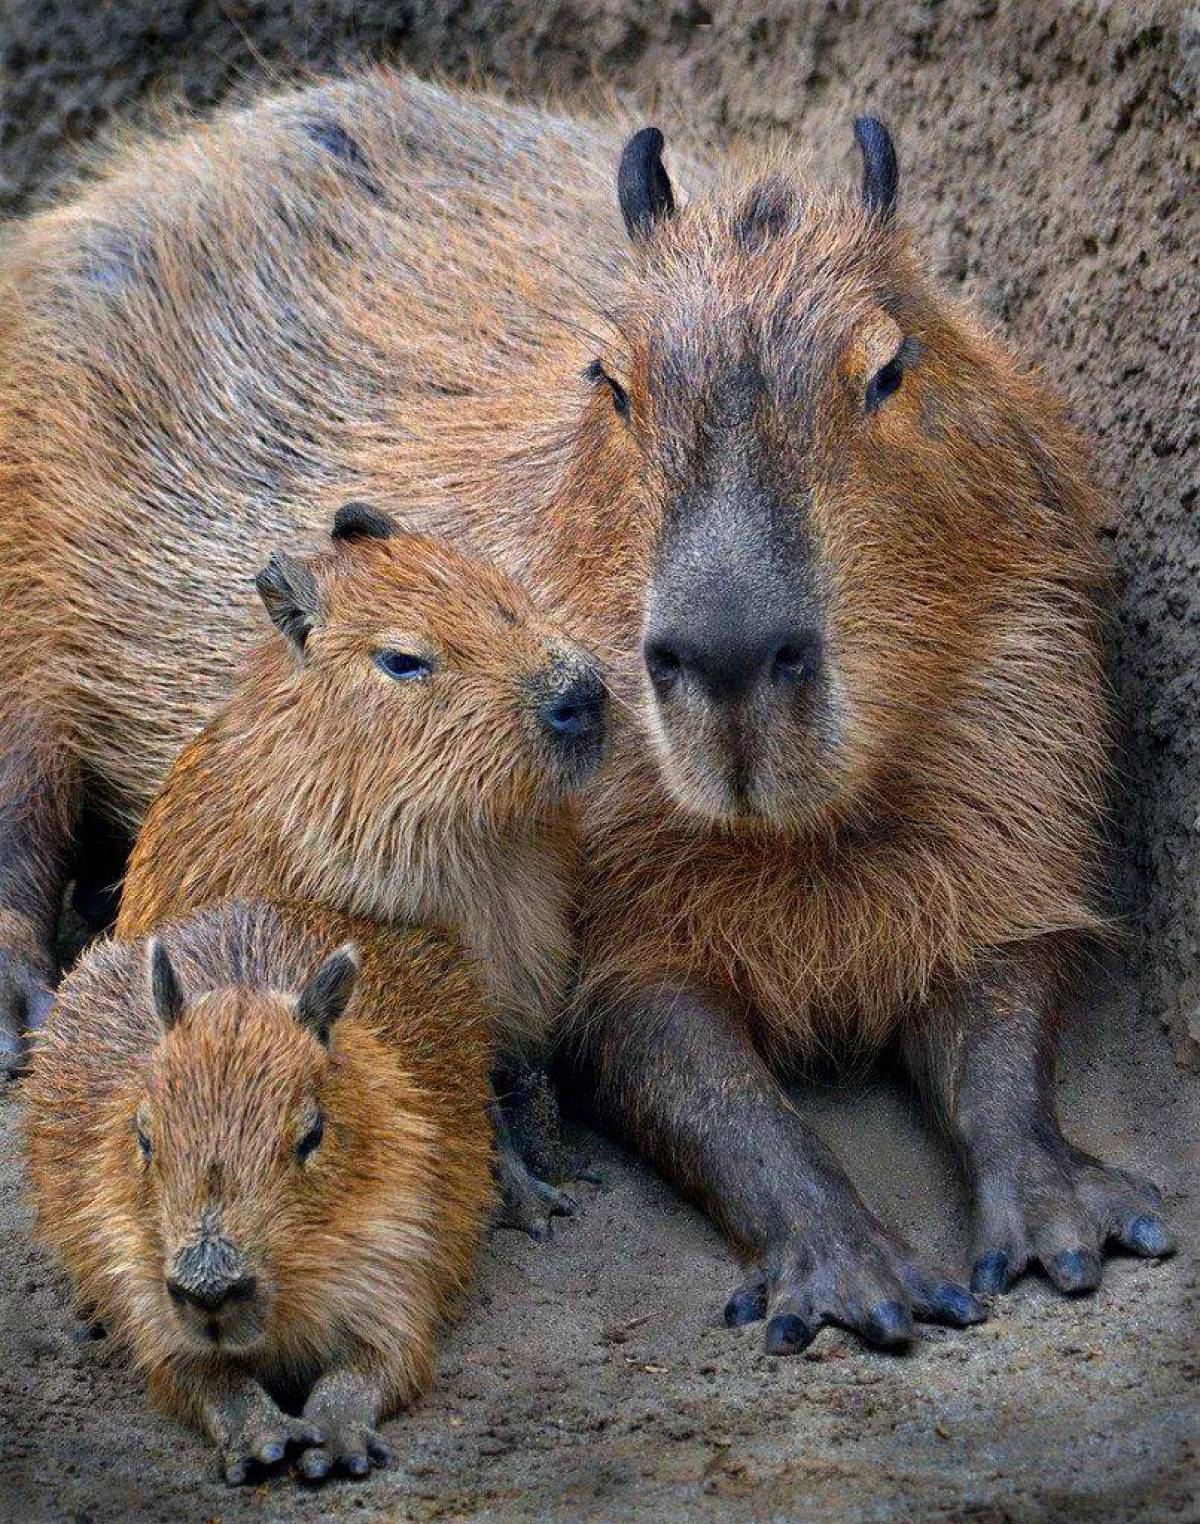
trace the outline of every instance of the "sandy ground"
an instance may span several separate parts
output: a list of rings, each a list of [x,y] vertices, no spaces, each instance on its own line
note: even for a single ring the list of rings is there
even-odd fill
[[[1065,392],[1092,437],[1113,508],[1104,532],[1118,575],[1111,602],[1112,673],[1122,718],[1120,792],[1114,811],[1113,884],[1131,925],[1127,970],[1107,969],[1082,1005],[1063,1081],[1063,1113],[1078,1139],[1114,1162],[1151,1172],[1166,1189],[1184,1250],[1164,1267],[1115,1261],[1097,1298],[1070,1304],[1025,1283],[980,1330],[928,1334],[908,1358],[881,1357],[829,1333],[801,1360],[769,1360],[752,1330],[732,1336],[716,1324],[735,1269],[718,1237],[662,1185],[599,1140],[587,1140],[608,1181],[547,1249],[504,1235],[490,1243],[477,1298],[443,1348],[439,1385],[418,1411],[390,1426],[402,1464],[371,1484],[304,1493],[285,1480],[243,1495],[225,1490],[201,1441],[146,1411],[136,1385],[102,1343],[77,1337],[51,1269],[28,1245],[15,1136],[16,1092],[0,1105],[0,1520],[485,1519],[1059,1520],[1198,1519],[1196,1170],[1200,915],[1200,510],[1200,9],[1179,3],[1023,0],[768,0],[756,6],[629,0],[6,0],[0,8],[0,211],[24,207],[104,121],[170,89],[206,106],[246,79],[383,51],[461,78],[474,67],[517,88],[573,93],[595,79],[718,141],[783,132],[810,145],[818,173],[855,174],[848,120],[864,106],[888,117],[902,146],[906,211],[935,268]],[[893,1091],[861,1081],[805,1095],[871,1201],[931,1251],[961,1258],[966,1217],[954,1174]]]

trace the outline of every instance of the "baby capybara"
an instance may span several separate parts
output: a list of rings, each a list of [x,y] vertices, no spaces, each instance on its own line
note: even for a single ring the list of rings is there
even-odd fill
[[[435,1331],[467,1285],[491,1199],[488,1075],[491,1018],[480,982],[453,933],[385,928],[318,908],[231,901],[138,941],[96,944],[62,984],[26,1083],[26,1132],[39,1238],[62,1257],[82,1305],[131,1353],[158,1405],[203,1427],[219,1448],[227,1481],[247,1482],[298,1448],[300,1474],[315,1480],[338,1469],[358,1478],[389,1459],[377,1424],[425,1390],[433,1377]]]
[[[335,515],[331,550],[305,559],[276,552],[258,575],[256,586],[277,631],[254,652],[232,696],[180,755],[148,813],[127,867],[116,931],[122,938],[147,935],[163,923],[233,896],[311,902],[382,922],[453,925],[476,957],[488,989],[504,1073],[540,1047],[566,1003],[571,964],[572,795],[601,758],[605,719],[604,688],[593,660],[548,623],[511,579],[430,536],[406,533],[364,504],[346,504]],[[550,1214],[571,1211],[571,1198],[526,1168],[496,1107],[504,1222],[544,1238]]]
[[[1106,1239],[1151,1256],[1171,1247],[1152,1186],[1106,1168],[1063,1139],[1052,1097],[1059,985],[1075,939],[1098,925],[1090,884],[1105,763],[1093,480],[1061,405],[931,279],[899,215],[897,153],[880,122],[859,121],[860,191],[825,193],[783,152],[717,169],[676,155],[677,194],[657,131],[565,117],[380,71],[287,93],[120,154],[95,186],[14,232],[0,265],[0,567],[11,683],[0,699],[0,994],[13,1020],[45,998],[52,914],[88,817],[99,810],[135,822],[172,756],[225,692],[246,629],[227,615],[228,572],[348,494],[405,510],[518,573],[611,662],[612,684],[636,715],[583,804],[579,1097],[715,1216],[752,1262],[729,1318],[767,1317],[768,1348],[795,1351],[833,1319],[884,1345],[907,1340],[915,1318],[978,1319],[980,1304],[885,1229],[778,1083],[808,1055],[899,1051],[960,1150],[975,1198],[974,1285],[996,1292],[1037,1261],[1064,1292],[1096,1286]]]

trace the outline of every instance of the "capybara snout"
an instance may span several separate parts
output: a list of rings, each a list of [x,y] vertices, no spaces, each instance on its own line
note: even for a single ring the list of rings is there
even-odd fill
[[[564,787],[570,789],[580,784],[595,771],[603,755],[607,718],[606,692],[602,675],[590,657],[580,653],[558,653],[534,677],[530,685],[536,716],[555,766],[559,771]]]

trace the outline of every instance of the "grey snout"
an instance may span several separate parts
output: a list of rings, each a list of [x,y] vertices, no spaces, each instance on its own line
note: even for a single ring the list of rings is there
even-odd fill
[[[250,1273],[243,1255],[229,1239],[219,1235],[205,1235],[183,1246],[176,1255],[166,1282],[168,1294],[181,1307],[190,1306],[210,1316],[238,1303],[245,1303],[253,1298],[257,1290],[257,1279]]]
[[[566,765],[572,778],[580,779],[598,765],[603,753],[607,720],[607,700],[605,687],[599,673],[592,665],[572,662],[554,667],[545,677],[537,703],[538,719],[557,757]]]

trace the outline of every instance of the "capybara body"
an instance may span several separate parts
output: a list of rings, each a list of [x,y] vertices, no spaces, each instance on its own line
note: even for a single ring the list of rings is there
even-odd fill
[[[27,1139],[39,1237],[59,1255],[76,1284],[80,1305],[132,1353],[157,1404],[206,1428],[221,1448],[227,1478],[238,1483],[302,1445],[301,1469],[313,1477],[338,1467],[360,1475],[387,1456],[374,1425],[424,1390],[432,1378],[435,1334],[468,1283],[492,1195],[487,1107],[490,1015],[477,973],[453,933],[381,927],[317,907],[231,902],[161,930],[153,959],[146,940],[98,942],[64,981],[25,1085]],[[303,1400],[303,1416],[291,1417],[276,1403]]]
[[[542,1042],[566,1002],[571,968],[572,792],[599,759],[604,717],[603,686],[591,660],[548,623],[512,579],[431,536],[402,532],[369,508],[352,504],[338,510],[330,550],[301,560],[277,553],[258,577],[260,593],[278,628],[253,651],[233,693],[176,761],[147,815],[128,865],[116,929],[125,938],[147,934],[160,924],[233,896],[308,901],[379,921],[452,925],[476,954],[492,995],[496,1036],[507,1050]]]
[[[798,1348],[832,1317],[885,1344],[908,1337],[912,1315],[972,1321],[980,1309],[924,1271],[860,1201],[768,1072],[811,1054],[898,1046],[952,1128],[975,1186],[980,1286],[1006,1285],[1030,1260],[1075,1255],[1064,1289],[1094,1284],[1102,1238],[1152,1214],[1152,1204],[1073,1155],[1053,1120],[1054,985],[1063,941],[1096,924],[1088,884],[1105,749],[1093,534],[1095,490],[1061,407],[927,277],[896,212],[896,155],[878,122],[857,125],[865,172],[859,196],[816,190],[782,154],[716,174],[698,162],[672,164],[688,197],[671,187],[657,133],[573,120],[381,72],[280,97],[125,154],[96,187],[13,234],[5,256],[0,559],[9,576],[17,676],[8,703],[9,861],[24,865],[5,903],[35,923],[87,781],[135,820],[171,758],[226,688],[247,628],[228,608],[228,584],[286,531],[323,521],[341,497],[360,496],[470,545],[529,582],[609,662],[615,694],[633,715],[582,807],[580,1079],[603,1117],[713,1212],[755,1262],[736,1317],[770,1313],[768,1347]],[[40,977],[14,922],[10,1003]],[[126,575],[109,570],[114,545],[131,540],[140,560]]]

